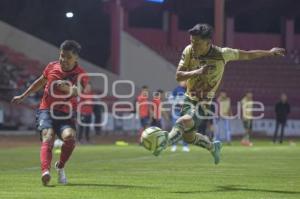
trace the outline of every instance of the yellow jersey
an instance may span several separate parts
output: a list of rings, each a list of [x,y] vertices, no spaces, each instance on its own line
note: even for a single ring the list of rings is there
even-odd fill
[[[183,71],[190,71],[195,70],[200,67],[204,65],[208,65],[210,66],[207,73],[199,75],[200,76],[193,77],[187,80],[187,90],[186,95],[191,99],[197,101],[205,101],[209,102],[213,99],[221,81],[223,75],[224,69],[225,64],[230,61],[239,59],[239,50],[230,48],[223,48],[216,46],[212,45],[209,51],[206,55],[198,55],[192,50],[192,45],[188,45],[184,50],[178,67]]]
[[[249,120],[253,119],[253,115],[252,111],[253,107],[253,100],[250,99],[246,97],[245,97],[241,100],[242,110],[242,114],[243,112],[242,119],[245,120]]]

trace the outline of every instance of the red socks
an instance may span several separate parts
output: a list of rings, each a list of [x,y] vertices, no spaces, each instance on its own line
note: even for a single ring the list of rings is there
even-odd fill
[[[52,141],[48,141],[42,142],[42,143],[40,151],[40,155],[41,167],[42,173],[43,173],[48,170],[50,170],[51,166],[52,156],[52,152],[54,140],[50,140]],[[68,140],[64,141],[63,145],[62,145],[60,158],[58,166],[58,168],[63,168],[65,164],[68,160],[72,153],[75,147],[75,140],[73,139]]]
[[[71,155],[75,147],[75,141],[74,139],[71,139],[64,141],[63,145],[62,145],[60,158],[58,166],[58,168],[64,168],[65,163],[67,162]]]
[[[43,174],[46,170],[50,170],[52,157],[52,152],[54,140],[50,140],[52,141],[48,141],[42,142],[42,143],[40,151],[40,154],[41,168]]]

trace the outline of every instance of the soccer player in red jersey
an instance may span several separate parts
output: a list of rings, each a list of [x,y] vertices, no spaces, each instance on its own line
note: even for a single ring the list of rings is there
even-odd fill
[[[149,103],[150,105],[149,96],[149,91],[147,86],[143,86],[140,94],[137,98],[138,113],[139,115],[142,128],[142,130],[143,130],[149,126],[150,120],[150,114]]]
[[[60,53],[58,61],[51,62],[47,65],[42,74],[36,81],[32,83],[26,91],[20,95],[13,97],[12,103],[20,103],[28,96],[32,93],[36,92],[45,87],[43,96],[37,114],[37,126],[40,133],[42,142],[40,152],[40,156],[42,175],[41,179],[44,186],[48,185],[51,178],[50,174],[50,170],[52,158],[52,150],[56,134],[63,142],[60,158],[55,164],[55,167],[58,173],[58,182],[65,185],[67,182],[66,176],[63,168],[73,152],[75,145],[75,122],[74,117],[77,105],[77,96],[89,81],[85,71],[78,63],[78,58],[81,47],[76,41],[66,40],[60,45]]]
[[[161,98],[163,94],[163,91],[161,90],[157,90],[152,100],[152,104],[151,108],[153,109],[152,111],[151,126],[155,126],[160,128],[162,127],[161,122],[161,118],[162,114],[161,109]]]
[[[136,110],[140,120],[141,127],[138,131],[138,141],[140,138],[142,133],[150,124],[150,106],[151,102],[149,100],[149,91],[148,86],[144,85],[139,95],[137,96],[136,101]]]
[[[151,126],[155,126],[161,128],[162,128],[162,119],[164,119],[164,121],[169,122],[170,119],[168,114],[167,112],[163,110],[162,103],[164,100],[164,91],[160,89],[158,89],[154,95],[153,99],[152,100],[152,107],[151,105],[152,111]]]

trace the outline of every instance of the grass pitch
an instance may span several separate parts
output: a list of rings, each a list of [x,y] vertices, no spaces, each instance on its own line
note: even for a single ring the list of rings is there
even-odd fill
[[[162,198],[175,199],[189,198],[214,199],[276,199],[300,198],[300,146],[278,145],[260,141],[255,143],[254,147],[242,147],[236,143],[232,146],[223,146],[221,165],[215,166],[211,156],[207,151],[193,146],[190,153],[182,152],[180,145],[177,152],[166,151],[159,157],[154,157],[142,147],[135,145],[120,147],[111,145],[83,146],[77,147],[71,159],[66,166],[66,173],[69,181],[68,185],[57,185],[56,172],[52,169],[52,178],[49,188],[41,185],[39,165],[39,147],[0,149],[0,199],[21,198],[27,199],[34,198],[70,198],[75,199],[83,198],[94,199],[105,198],[124,199],[141,198],[158,199]],[[56,154],[53,159],[53,165],[57,158]]]

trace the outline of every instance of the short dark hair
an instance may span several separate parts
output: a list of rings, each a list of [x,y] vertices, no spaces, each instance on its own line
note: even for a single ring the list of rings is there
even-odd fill
[[[161,89],[159,89],[155,92],[161,93],[165,92]]]
[[[158,89],[154,94],[155,97],[158,97],[163,94],[164,91],[162,89]]]
[[[81,45],[77,42],[73,40],[65,40],[60,46],[60,50],[73,51],[71,52],[77,55],[79,55],[79,54],[81,50]]]
[[[190,31],[188,31],[190,35],[195,36],[199,36],[203,39],[212,39],[213,34],[213,30],[212,26],[211,26],[208,24],[197,24],[192,28],[188,30]]]
[[[148,86],[147,85],[143,85],[142,88],[143,89],[148,89]]]

